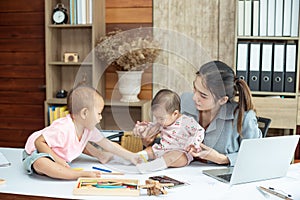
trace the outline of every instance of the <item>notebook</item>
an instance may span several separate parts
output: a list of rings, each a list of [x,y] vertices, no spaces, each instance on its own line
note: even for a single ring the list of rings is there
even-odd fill
[[[290,164],[293,158],[295,150],[299,140],[299,135],[292,135],[288,136],[281,136],[261,138],[251,139],[243,139],[238,154],[236,162],[234,167],[220,168],[215,169],[203,170],[203,174],[210,176],[214,178],[223,182],[229,183],[231,185],[250,182],[282,177],[286,175]]]

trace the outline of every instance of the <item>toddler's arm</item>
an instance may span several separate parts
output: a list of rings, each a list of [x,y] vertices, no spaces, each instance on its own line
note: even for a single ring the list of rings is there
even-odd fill
[[[136,165],[137,164],[143,162],[141,157],[136,153],[131,152],[127,150],[118,144],[111,141],[106,138],[104,138],[99,142],[96,143],[106,151],[114,154],[121,157],[125,158],[125,159],[130,161],[134,164]]]
[[[43,153],[47,153],[51,155],[57,163],[65,167],[70,167],[65,160],[64,160],[55,154],[49,146],[45,140],[46,139],[42,136],[44,135],[40,135],[35,141],[35,146],[38,152]]]

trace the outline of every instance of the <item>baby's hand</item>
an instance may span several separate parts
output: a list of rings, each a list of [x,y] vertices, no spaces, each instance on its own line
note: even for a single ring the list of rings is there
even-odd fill
[[[139,154],[135,153],[134,152],[130,159],[131,162],[135,165],[139,164],[144,162],[142,158]]]
[[[134,136],[139,137],[143,137],[144,133],[145,132],[147,127],[148,127],[149,123],[150,122],[142,121],[144,122],[137,121],[137,123],[136,123],[134,128],[133,131]]]

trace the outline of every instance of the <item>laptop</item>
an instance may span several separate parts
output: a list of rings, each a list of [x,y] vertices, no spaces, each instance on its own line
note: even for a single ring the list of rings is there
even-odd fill
[[[238,184],[269,179],[282,177],[286,175],[287,172],[294,155],[295,150],[299,140],[299,135],[291,135],[287,136],[281,136],[261,138],[251,139],[243,139],[238,154],[235,166],[231,167],[203,170],[202,173],[209,176],[226,183],[230,183],[230,185]]]

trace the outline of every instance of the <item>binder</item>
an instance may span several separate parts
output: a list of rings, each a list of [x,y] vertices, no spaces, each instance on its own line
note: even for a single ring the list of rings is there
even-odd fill
[[[285,0],[276,0],[275,17],[275,36],[282,36],[283,32],[283,1]]]
[[[261,60],[262,60],[261,65],[261,69],[260,86],[260,91],[271,91],[272,86],[271,82],[272,84],[272,62],[273,56],[272,58],[273,50],[273,44],[271,43],[263,43],[262,45],[262,49],[261,50],[262,52],[261,56],[262,54]]]
[[[250,0],[245,0],[245,8],[244,12],[245,16],[244,14],[245,19],[244,24],[244,35],[247,36],[251,36],[252,19],[252,1]]]
[[[251,43],[250,46],[250,52],[249,71],[249,86],[252,92],[253,91],[259,91],[260,77],[260,43]]]
[[[237,56],[237,60],[236,73],[237,77],[246,81],[247,83],[248,81],[248,48],[249,44],[245,42],[239,42],[238,45]]]
[[[81,4],[83,4],[83,0],[77,0],[77,8],[76,6],[77,10],[77,24],[83,24],[83,20],[82,15],[83,15],[82,10],[83,5]]]
[[[295,92],[295,87],[296,83],[295,78],[296,80],[296,68],[297,64],[296,59],[297,51],[296,44],[287,44],[286,46],[286,50],[285,69],[285,77],[284,88],[284,92]]]
[[[243,36],[244,34],[244,0],[239,0],[238,3],[238,34],[239,36]]]
[[[283,92],[284,90],[284,54],[285,46],[284,44],[276,43],[274,46],[274,56],[273,71],[272,90],[274,92]]]
[[[252,25],[252,35],[254,36],[258,36],[259,34],[259,15],[260,11],[259,2],[258,0],[254,0],[253,3],[253,15],[252,19],[253,17],[252,22],[253,22]]]
[[[267,34],[269,36],[274,36],[275,34],[275,0],[269,0],[268,3],[268,21],[267,19],[268,23]]]
[[[299,0],[293,0],[292,8],[291,25],[291,36],[294,37],[298,37],[299,20]]]
[[[266,36],[267,34],[267,22],[268,0],[260,0],[260,14],[259,21],[260,19],[259,35],[262,36]]]
[[[285,0],[284,3],[284,11],[283,15],[284,13],[283,20],[283,36],[290,36],[291,34],[291,15],[292,7],[291,9],[292,4],[292,0]]]

